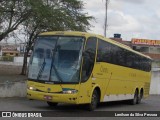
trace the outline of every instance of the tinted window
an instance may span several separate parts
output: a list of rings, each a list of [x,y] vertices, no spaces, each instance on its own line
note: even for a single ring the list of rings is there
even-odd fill
[[[87,40],[85,50],[83,54],[83,59],[82,74],[82,82],[87,81],[90,76],[92,72],[94,65],[95,60],[96,50],[97,39],[92,37]]]
[[[106,62],[111,63],[112,59],[112,54],[110,53],[112,48],[112,46],[106,42],[101,40],[99,40],[98,45],[97,59],[97,62]]]
[[[117,59],[117,65],[126,66],[126,51],[123,49],[117,46],[115,47],[117,47],[116,56],[115,56]]]
[[[99,39],[98,42],[98,49],[97,58],[97,62],[105,62],[117,65],[128,67],[141,70],[146,71],[150,71],[151,69],[151,61],[148,59],[142,56],[140,56],[132,52],[115,45]]]
[[[97,58],[97,62],[106,62],[119,65],[125,65],[125,55],[126,57],[124,50],[121,48],[110,43],[106,42],[102,40],[99,40],[98,43],[98,49]]]

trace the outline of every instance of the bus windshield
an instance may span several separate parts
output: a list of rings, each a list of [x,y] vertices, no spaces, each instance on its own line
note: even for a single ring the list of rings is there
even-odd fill
[[[82,54],[84,39],[84,37],[80,37],[62,36],[41,36],[37,38],[29,65],[29,69],[28,78],[33,80],[51,82],[66,82],[68,83],[73,82],[79,82],[80,76],[80,66]]]

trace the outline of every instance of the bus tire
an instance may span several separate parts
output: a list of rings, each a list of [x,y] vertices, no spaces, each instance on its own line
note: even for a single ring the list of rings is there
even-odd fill
[[[58,105],[58,103],[51,102],[47,101],[47,103],[50,107],[54,107]]]
[[[137,103],[138,99],[138,90],[136,89],[134,94],[134,98],[130,101],[131,105],[135,105]]]
[[[143,97],[143,90],[141,90],[137,100],[137,104],[140,104]]]
[[[92,96],[91,101],[92,102],[87,105],[87,109],[90,111],[94,111],[96,109],[99,102],[99,95],[97,91],[98,90],[94,90]]]

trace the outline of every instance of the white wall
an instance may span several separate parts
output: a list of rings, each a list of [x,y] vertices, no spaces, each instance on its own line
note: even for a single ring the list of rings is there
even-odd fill
[[[14,57],[14,63],[24,64],[23,63],[23,57]],[[27,64],[29,61],[30,57],[27,58]]]
[[[152,71],[151,83],[150,88],[150,94],[159,94],[160,96],[160,70],[156,70],[158,71]]]

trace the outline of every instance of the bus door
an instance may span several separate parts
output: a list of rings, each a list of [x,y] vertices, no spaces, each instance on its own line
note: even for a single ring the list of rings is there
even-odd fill
[[[95,80],[95,83],[99,85],[100,86],[101,94],[101,99],[103,102],[103,96],[110,94],[108,92],[108,86],[109,86],[112,75],[112,74],[109,69],[107,65],[105,63],[97,62],[95,64],[95,68],[94,66],[95,69],[93,73],[93,76]]]
[[[92,88],[92,83],[93,75],[92,77],[95,62],[96,54],[97,38],[93,37],[89,37],[91,38],[88,38],[87,43],[86,41],[85,49],[83,53],[82,65],[81,78],[81,82],[79,88],[79,103],[88,103],[90,101]]]

